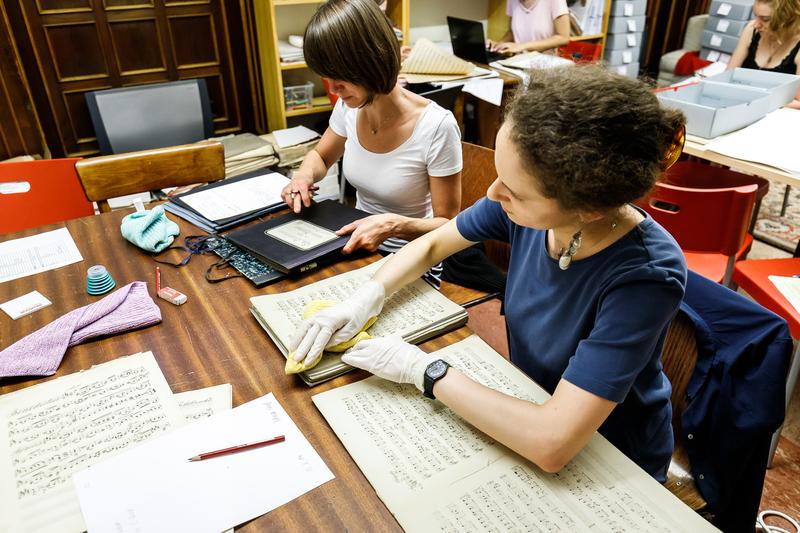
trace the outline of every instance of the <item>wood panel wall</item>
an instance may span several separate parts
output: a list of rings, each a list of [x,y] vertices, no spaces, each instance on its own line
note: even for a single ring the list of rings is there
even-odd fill
[[[22,155],[44,155],[43,134],[18,52],[12,37],[10,23],[4,6],[0,3],[0,160]]]
[[[34,94],[37,106],[49,108],[45,131],[56,155],[83,156],[96,154],[98,150],[84,95],[87,91],[203,77],[208,84],[216,133],[221,134],[252,129],[254,109],[248,65],[249,61],[244,2],[220,0],[17,0],[16,6],[17,42],[26,42],[28,48],[25,67],[29,72],[33,70],[41,86]]]
[[[645,46],[642,58],[643,68],[655,77],[658,72],[658,66],[661,56],[665,53],[681,48],[688,20],[692,16],[708,12],[711,0],[648,0],[647,13],[647,32]]]

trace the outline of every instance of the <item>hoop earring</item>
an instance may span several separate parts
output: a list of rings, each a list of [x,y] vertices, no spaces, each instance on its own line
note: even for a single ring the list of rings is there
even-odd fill
[[[560,270],[565,270],[570,266],[573,256],[576,254],[582,243],[582,230],[578,230],[572,237],[566,249],[562,248],[559,252],[559,258],[558,262]]]

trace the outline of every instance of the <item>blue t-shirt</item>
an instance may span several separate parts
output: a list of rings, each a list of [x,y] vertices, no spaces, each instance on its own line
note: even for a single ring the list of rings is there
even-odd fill
[[[598,430],[614,445],[659,481],[664,482],[674,443],[671,424],[670,384],[663,372],[660,358],[667,329],[683,297],[687,272],[682,252],[672,237],[649,216],[627,234],[605,249],[587,258],[573,261],[567,270],[562,270],[546,250],[546,232],[517,225],[509,219],[499,204],[484,198],[457,216],[457,227],[462,236],[474,242],[492,239],[511,243],[511,253],[504,305],[509,334],[511,361],[552,394],[561,378],[589,392],[619,404]]]

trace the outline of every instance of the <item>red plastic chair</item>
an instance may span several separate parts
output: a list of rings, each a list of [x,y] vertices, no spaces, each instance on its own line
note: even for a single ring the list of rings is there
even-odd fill
[[[684,252],[688,268],[715,281],[729,286],[737,254],[744,243],[754,207],[757,189],[757,185],[711,189],[701,189],[682,187],[658,182],[648,198],[639,204],[674,237]]]
[[[0,164],[0,234],[36,227],[94,214],[93,204],[86,198],[74,165],[79,158],[57,159],[4,163]]]
[[[734,269],[732,279],[734,286],[738,286],[757,302],[785,319],[789,326],[792,337],[796,340],[800,340],[800,314],[769,279],[769,276],[784,276],[788,277],[800,274],[800,258],[749,260],[737,262]],[[800,370],[800,343],[798,343],[794,353],[787,378],[786,389],[786,404],[787,410]],[[773,437],[769,457],[770,466],[777,447],[780,433],[780,428]]]

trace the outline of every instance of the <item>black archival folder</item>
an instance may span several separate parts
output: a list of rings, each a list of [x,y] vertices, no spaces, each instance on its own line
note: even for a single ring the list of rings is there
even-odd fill
[[[334,233],[343,226],[370,215],[366,212],[345,206],[334,200],[326,200],[318,203],[314,202],[309,208],[304,208],[300,214],[290,213],[231,232],[226,236],[228,240],[250,252],[277,270],[289,274],[299,273],[319,266],[338,256],[351,236],[339,236]]]

